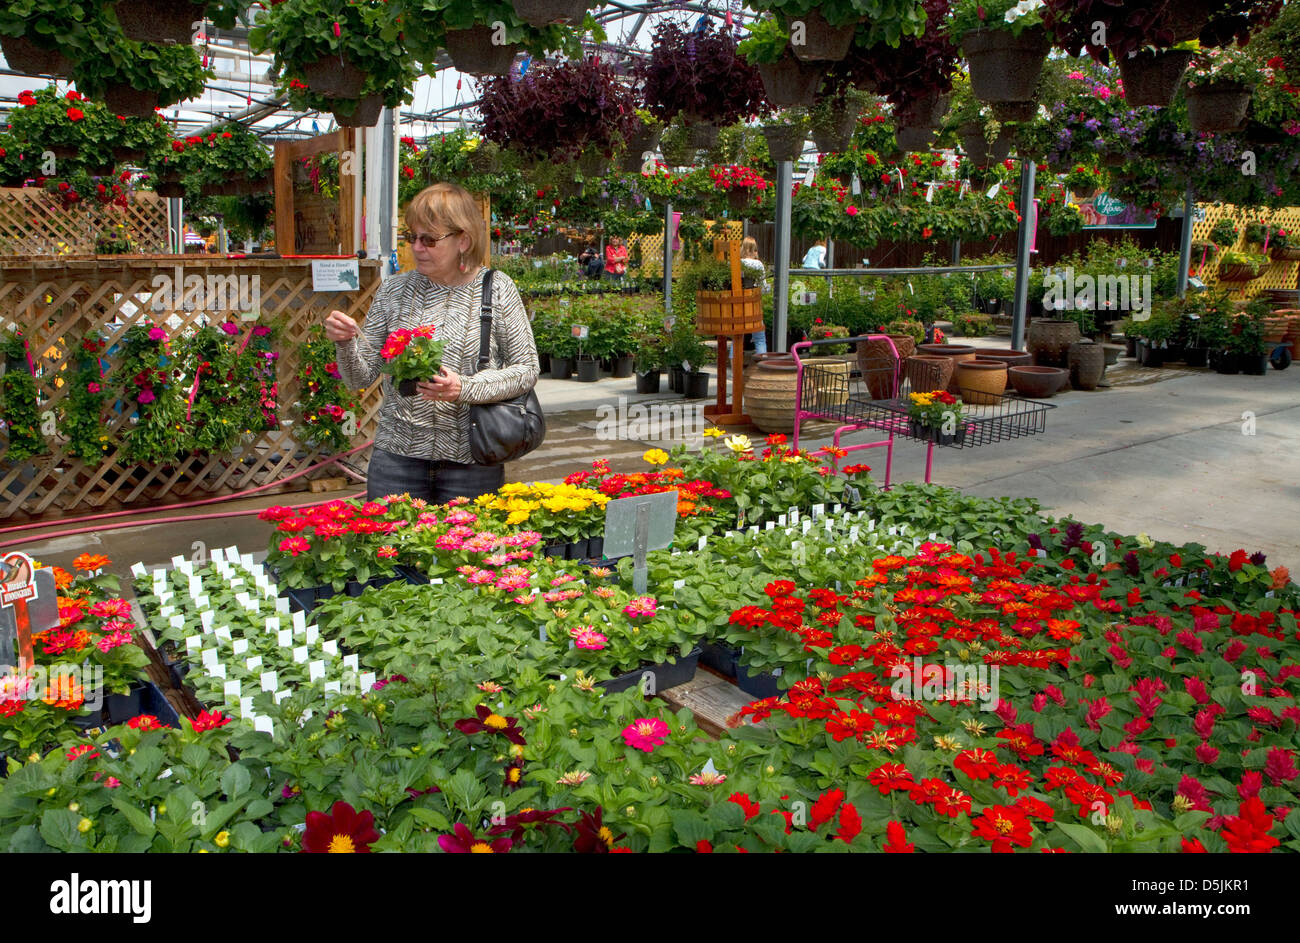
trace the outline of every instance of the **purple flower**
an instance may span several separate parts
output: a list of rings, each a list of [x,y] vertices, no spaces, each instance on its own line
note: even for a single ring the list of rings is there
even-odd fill
[[[1257,552],[1252,554],[1249,559],[1252,564],[1261,566],[1265,564],[1266,556],[1263,552]]]
[[[153,402],[156,398],[152,389],[145,389],[138,395],[138,402],[142,405],[146,405]]]
[[[1130,551],[1125,554],[1123,561],[1124,567],[1127,574],[1132,577],[1137,577],[1140,572],[1140,568],[1138,559],[1134,551]]]
[[[270,333],[270,328],[268,327],[259,325],[253,329],[252,334],[254,336],[264,336]]]
[[[1027,541],[1030,547],[1035,551],[1042,550],[1043,546],[1041,538],[1036,532],[1032,534],[1028,535]]]
[[[235,335],[239,333],[239,328],[234,322],[224,322],[221,326],[221,330],[222,330],[229,335]]]

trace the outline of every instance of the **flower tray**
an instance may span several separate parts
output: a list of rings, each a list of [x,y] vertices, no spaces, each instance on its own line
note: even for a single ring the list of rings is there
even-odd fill
[[[700,664],[717,672],[725,677],[734,680],[738,678],[740,649],[729,645],[723,642],[708,642],[701,646]]]
[[[620,675],[608,681],[599,683],[606,693],[617,693],[638,685],[649,674],[653,681],[653,692],[657,693],[688,682],[694,678],[702,650],[700,646],[696,646],[688,655],[678,657],[675,663],[663,663],[647,665]]]
[[[783,693],[778,680],[784,669],[778,667],[771,672],[752,673],[745,667],[737,661],[737,685],[742,691],[756,698],[765,698],[778,696]]]
[[[289,599],[292,611],[302,611],[309,613],[321,602],[338,594],[330,585],[312,587],[285,589],[280,593]],[[358,598],[368,588],[377,588],[405,578],[403,574],[385,577],[377,577],[363,583],[356,581],[348,581],[342,594]],[[427,577],[423,582],[428,582]]]

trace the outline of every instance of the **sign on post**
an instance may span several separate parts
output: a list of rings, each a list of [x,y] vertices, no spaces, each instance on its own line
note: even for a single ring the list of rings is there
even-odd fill
[[[648,551],[667,548],[672,543],[677,517],[677,491],[669,491],[660,493],[622,498],[609,502],[606,506],[604,557],[609,558],[632,555],[634,571],[634,592],[645,593],[648,576],[646,557]]]
[[[34,665],[32,635],[45,631],[58,625],[57,591],[52,570],[47,568],[38,570],[30,556],[16,551],[5,554],[0,560],[3,583],[0,589],[0,665],[10,666],[16,664],[24,672]]]

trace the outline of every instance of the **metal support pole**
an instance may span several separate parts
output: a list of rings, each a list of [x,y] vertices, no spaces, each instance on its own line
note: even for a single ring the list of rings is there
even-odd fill
[[[1195,205],[1190,185],[1185,192],[1183,207],[1183,218],[1180,236],[1180,247],[1177,292],[1179,298],[1185,297],[1188,283],[1191,255],[1191,249],[1195,216]]]
[[[951,242],[951,253],[950,260],[953,265],[959,265],[961,258],[961,241],[959,237]]]
[[[672,230],[673,208],[671,202],[665,204],[664,219],[664,239],[663,284],[665,315],[671,317],[673,308],[672,291],[672,265],[673,261],[672,238]]]
[[[1030,224],[1035,188],[1035,178],[1036,166],[1034,160],[1022,160],[1019,196],[1017,202],[1021,217],[1017,241],[1015,294],[1012,315],[1011,345],[1013,349],[1023,349],[1027,316],[1027,303],[1031,241]]]
[[[773,302],[773,351],[784,353],[787,349],[789,288],[790,282],[791,221],[791,193],[793,182],[793,161],[778,161],[775,200],[775,220]]]

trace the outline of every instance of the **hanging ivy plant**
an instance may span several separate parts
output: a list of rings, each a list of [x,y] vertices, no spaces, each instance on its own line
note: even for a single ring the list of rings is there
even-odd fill
[[[9,463],[20,463],[49,451],[40,430],[37,387],[28,356],[27,346],[21,333],[6,333],[0,341],[0,355],[4,361],[6,370],[0,380],[0,418],[9,442],[3,456]]]

